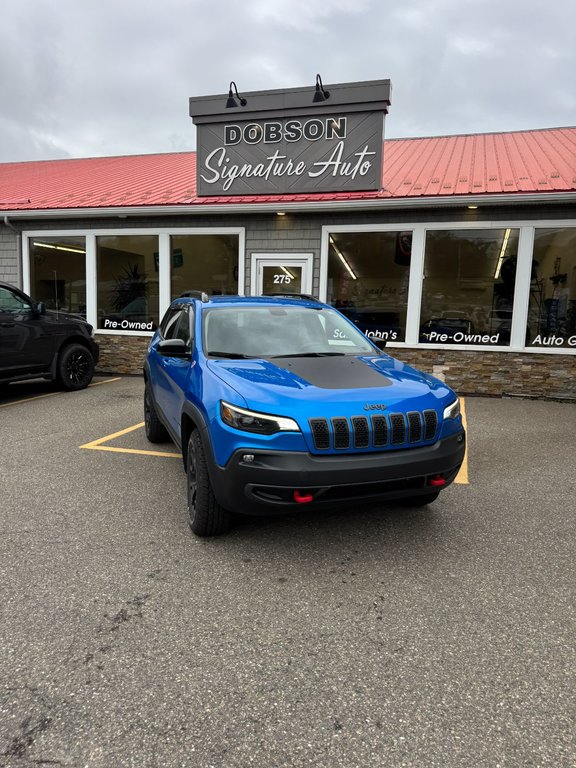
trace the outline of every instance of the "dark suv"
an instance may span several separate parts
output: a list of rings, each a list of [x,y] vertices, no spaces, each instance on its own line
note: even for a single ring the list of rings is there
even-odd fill
[[[98,345],[93,341],[93,327],[80,317],[55,311],[47,311],[43,303],[37,303],[24,293],[12,285],[0,281],[0,384],[29,379],[40,378],[57,381],[65,390],[80,390],[90,383],[99,354]]]

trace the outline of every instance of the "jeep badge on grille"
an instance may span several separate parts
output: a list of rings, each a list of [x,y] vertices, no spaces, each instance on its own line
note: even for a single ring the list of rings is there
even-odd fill
[[[386,409],[386,405],[382,403],[378,403],[374,404],[366,403],[364,406],[364,410],[370,411],[373,410],[384,410]]]

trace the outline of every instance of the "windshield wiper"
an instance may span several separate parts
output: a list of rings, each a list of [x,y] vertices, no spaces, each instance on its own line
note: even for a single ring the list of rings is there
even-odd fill
[[[255,359],[255,356],[248,355],[240,353],[228,352],[214,351],[210,351],[208,354],[209,357],[217,357],[231,359]]]
[[[283,358],[302,357],[316,357],[339,356],[346,356],[347,353],[339,352],[305,352],[301,353],[297,353],[277,355],[270,356],[271,359]]]

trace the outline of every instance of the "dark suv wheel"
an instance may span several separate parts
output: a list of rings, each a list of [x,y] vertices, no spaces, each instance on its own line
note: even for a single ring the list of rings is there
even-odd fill
[[[81,344],[69,344],[62,349],[60,353],[57,365],[57,375],[59,384],[65,389],[71,391],[86,388],[92,379],[94,371],[94,359],[89,349]]]

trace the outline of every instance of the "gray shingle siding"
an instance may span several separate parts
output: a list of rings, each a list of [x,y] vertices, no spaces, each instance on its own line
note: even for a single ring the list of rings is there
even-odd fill
[[[20,246],[20,235],[0,222],[0,281],[7,282],[21,287],[20,264],[19,252]]]

